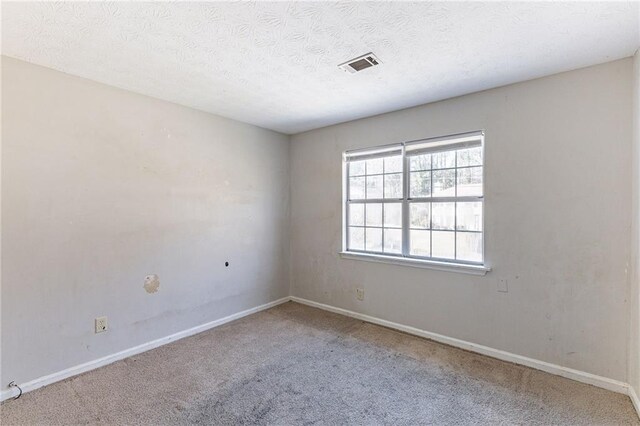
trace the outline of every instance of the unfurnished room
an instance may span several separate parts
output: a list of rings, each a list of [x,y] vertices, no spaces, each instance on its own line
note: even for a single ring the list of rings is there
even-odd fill
[[[0,156],[0,425],[640,425],[640,0],[614,2],[434,1],[32,2],[0,2]]]

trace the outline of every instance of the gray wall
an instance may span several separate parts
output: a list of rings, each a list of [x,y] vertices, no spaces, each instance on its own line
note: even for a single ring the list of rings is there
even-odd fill
[[[632,237],[632,267],[630,295],[631,304],[630,323],[629,358],[629,382],[640,397],[640,50],[634,55],[633,72],[633,115],[632,119],[633,127],[633,184]]]
[[[627,59],[326,128],[291,137],[292,294],[298,296],[449,336],[626,382],[629,309],[627,269],[630,256],[631,194],[631,95],[632,60]],[[341,153],[345,150],[480,129],[486,129],[485,192],[486,260],[494,269],[484,277],[343,259],[338,254],[341,248]],[[508,293],[496,292],[499,279],[508,279]],[[354,289],[359,286],[365,287],[365,301],[357,301]]]
[[[638,54],[634,64],[628,59],[292,136],[291,151],[287,136],[2,57],[2,310],[2,384],[12,380],[21,383],[286,296],[291,276],[291,294],[630,383],[640,389],[638,258],[634,256],[630,294],[626,273],[631,251],[640,243],[638,185],[632,193],[632,128],[628,118],[634,113],[634,185],[640,184],[640,133],[637,103],[633,111],[629,89],[635,75],[634,102],[640,102]],[[344,150],[478,129],[486,129],[486,256],[494,271],[482,277],[341,259],[341,154]],[[158,293],[148,294],[143,288],[144,276],[158,273],[161,284]],[[92,331],[95,316],[108,315],[111,330],[97,335]],[[508,279],[509,293],[497,293],[499,279]],[[356,301],[354,289],[362,285],[366,291],[364,302]],[[289,228],[289,184],[292,214]]]
[[[288,295],[289,137],[4,57],[2,63],[2,197],[2,385],[13,379],[20,383],[196,326]],[[148,294],[142,286],[148,274],[158,274],[161,283],[158,293]],[[110,331],[94,335],[94,317],[108,315]]]

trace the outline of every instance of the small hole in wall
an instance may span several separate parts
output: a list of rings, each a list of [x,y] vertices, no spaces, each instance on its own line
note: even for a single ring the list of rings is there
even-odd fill
[[[229,262],[227,260],[225,263],[225,267],[228,267],[229,266]]]

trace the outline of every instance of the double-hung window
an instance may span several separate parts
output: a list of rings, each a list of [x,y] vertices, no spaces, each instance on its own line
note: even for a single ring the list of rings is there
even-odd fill
[[[363,150],[349,151],[344,154],[345,187],[343,249],[347,254],[377,256],[382,259],[406,259],[414,263],[484,265],[483,192],[483,131],[409,142]]]

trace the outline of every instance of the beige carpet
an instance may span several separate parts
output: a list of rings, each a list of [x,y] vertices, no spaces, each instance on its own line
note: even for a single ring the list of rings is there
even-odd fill
[[[2,403],[1,425],[22,424],[154,424],[367,424],[413,425],[418,424],[635,424],[640,424],[628,397],[541,372],[492,359],[352,319],[293,303],[288,303],[269,310],[24,395],[21,399]]]

